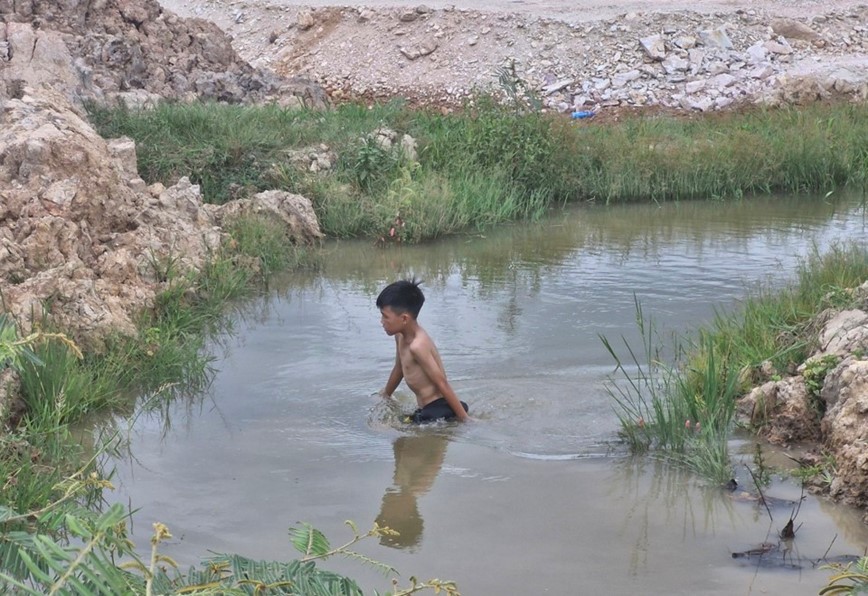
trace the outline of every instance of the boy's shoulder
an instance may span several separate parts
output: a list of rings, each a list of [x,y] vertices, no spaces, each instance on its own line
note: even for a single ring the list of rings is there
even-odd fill
[[[424,351],[425,350],[434,349],[434,342],[427,332],[420,325],[414,338],[409,344],[410,349],[415,351],[416,350]]]

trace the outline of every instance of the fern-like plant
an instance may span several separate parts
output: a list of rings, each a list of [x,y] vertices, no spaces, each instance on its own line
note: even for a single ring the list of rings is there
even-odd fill
[[[142,593],[143,582],[140,577],[125,570],[116,564],[116,557],[135,556],[132,543],[126,537],[124,521],[128,514],[121,505],[116,504],[100,515],[93,515],[83,510],[62,514],[59,520],[69,539],[61,540],[51,533],[33,533],[23,530],[4,532],[0,538],[0,566],[0,587],[13,588],[19,593],[31,596],[52,595],[113,596]],[[7,509],[4,521],[13,521]]]
[[[820,596],[848,594],[868,594],[868,555],[853,563],[844,566],[838,565],[830,565],[825,568],[835,569],[838,573],[829,578],[828,584],[819,591]]]
[[[6,532],[0,536],[0,589],[15,590],[22,595],[117,596],[178,596],[185,594],[232,596],[362,596],[362,590],[353,579],[317,567],[317,561],[334,556],[348,557],[375,567],[387,574],[396,573],[392,567],[352,550],[352,546],[363,539],[397,534],[393,530],[376,524],[367,533],[360,533],[353,522],[346,522],[354,533],[350,541],[333,548],[323,533],[306,523],[289,529],[290,541],[303,556],[287,562],[254,560],[235,554],[216,554],[183,574],[172,559],[158,552],[160,544],[171,536],[167,527],[160,523],[155,523],[150,558],[147,563],[137,556],[126,536],[124,520],[127,514],[121,505],[115,505],[99,516],[64,514],[60,519],[75,546],[65,545],[52,535],[22,531]],[[454,582],[433,579],[421,583],[411,576],[409,587],[401,588],[396,580],[392,581],[394,590],[383,596],[407,596],[427,589],[449,596],[460,596]],[[12,517],[8,511],[0,511],[8,521]]]

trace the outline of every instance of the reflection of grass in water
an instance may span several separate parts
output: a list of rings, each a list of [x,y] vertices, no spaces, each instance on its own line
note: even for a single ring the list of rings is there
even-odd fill
[[[655,538],[650,535],[651,528],[660,526],[653,518],[655,512],[665,515],[665,527],[681,527],[682,536],[695,536],[698,532],[715,533],[719,522],[729,520],[729,525],[735,527],[738,518],[733,507],[733,502],[724,492],[717,490],[704,490],[694,483],[691,471],[659,459],[631,458],[616,465],[615,480],[612,484],[611,494],[612,500],[628,500],[630,504],[618,533],[636,536],[629,563],[631,574],[649,568],[648,556]]]

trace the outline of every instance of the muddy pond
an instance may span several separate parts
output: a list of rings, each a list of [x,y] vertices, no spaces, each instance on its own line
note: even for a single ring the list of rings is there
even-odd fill
[[[860,197],[832,200],[790,198],[589,208],[556,213],[543,221],[446,239],[423,246],[378,248],[363,242],[328,243],[318,272],[291,275],[233,316],[233,332],[213,341],[215,379],[206,394],[178,399],[162,412],[138,415],[129,425],[129,456],[114,461],[117,489],[107,497],[136,507],[133,536],[145,551],[154,520],[167,523],[174,537],[162,551],[187,565],[214,551],[271,559],[294,558],[286,529],[302,520],[320,529],[337,545],[351,536],[343,523],[351,519],[365,531],[375,520],[401,531],[400,537],[363,542],[357,549],[410,577],[454,579],[465,596],[528,594],[816,594],[831,573],[814,565],[820,558],[862,554],[868,546],[868,531],[857,512],[807,495],[798,512],[796,541],[771,569],[731,555],[777,539],[793,508],[786,502],[768,511],[653,458],[629,458],[617,443],[617,419],[605,385],[614,365],[599,336],[639,345],[635,300],[663,331],[684,333],[711,320],[716,309],[732,310],[756,283],[783,284],[793,277],[799,259],[838,240],[867,238],[868,216]],[[473,424],[411,428],[384,422],[375,393],[384,386],[394,357],[394,342],[382,332],[374,299],[386,282],[413,275],[423,280],[427,299],[419,319],[438,344],[452,384],[477,419]],[[322,566],[355,577],[367,591],[388,589],[391,583],[376,571],[352,561],[333,560]],[[792,503],[801,498],[798,484],[777,477],[766,493]],[[733,451],[749,463],[753,445],[749,437],[733,437]],[[411,395],[403,384],[396,395],[411,409]],[[742,487],[752,488],[743,465],[736,465]]]

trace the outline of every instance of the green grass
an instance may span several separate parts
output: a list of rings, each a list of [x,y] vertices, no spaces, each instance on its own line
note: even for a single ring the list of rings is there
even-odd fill
[[[815,337],[817,330],[812,327],[812,320],[822,311],[828,308],[842,309],[854,304],[853,289],[868,279],[868,250],[855,244],[834,246],[822,254],[816,249],[799,264],[797,282],[779,290],[759,288],[746,298],[738,310],[728,313],[717,313],[711,329],[715,350],[733,367],[747,367],[751,371],[769,359],[781,374],[791,365],[800,365],[817,346]]]
[[[868,105],[816,105],[689,118],[638,116],[614,123],[577,123],[556,115],[521,113],[480,96],[473,105],[450,115],[409,109],[398,103],[371,106],[345,105],[329,111],[285,110],[273,106],[251,107],[208,104],[165,104],[146,112],[90,108],[90,118],[105,137],[128,135],[137,141],[140,174],[149,182],[171,184],[185,174],[202,186],[206,201],[220,203],[248,192],[276,188],[303,194],[312,200],[325,232],[331,236],[381,238],[389,232],[397,215],[405,223],[406,241],[423,241],[470,228],[481,228],[509,220],[538,216],[545,209],[568,202],[627,202],[739,197],[759,193],[821,193],[845,186],[865,187],[868,176]],[[337,156],[334,169],[314,175],[291,164],[286,151],[314,146],[324,142]],[[414,137],[418,142],[419,164],[411,164],[397,149],[383,150],[369,136],[383,125]]]
[[[672,459],[683,463],[703,476],[721,484],[732,478],[732,466],[729,459],[727,445],[732,417],[734,412],[738,378],[715,353],[710,335],[702,331],[696,340],[684,339],[684,344],[675,345],[673,363],[668,364],[664,355],[666,348],[652,319],[646,317],[637,301],[637,320],[643,343],[641,353],[625,342],[629,360],[622,360],[616,347],[605,337],[601,337],[605,347],[616,362],[616,371],[607,386],[621,425],[621,436],[633,452],[642,453],[653,451],[664,453]],[[684,367],[685,357],[699,351],[703,359],[693,358],[694,366]]]
[[[815,318],[826,308],[842,309],[855,306],[857,299],[852,289],[868,280],[868,248],[855,244],[835,246],[825,253],[814,252],[800,264],[797,281],[781,289],[759,288],[747,297],[739,309],[727,313],[719,312],[712,322],[691,336],[675,338],[673,343],[662,340],[652,321],[646,318],[637,303],[637,319],[643,341],[641,352],[624,343],[629,359],[618,356],[618,347],[602,336],[604,345],[616,361],[616,373],[609,381],[608,388],[621,424],[621,436],[633,452],[659,451],[687,464],[704,476],[717,481],[726,481],[732,472],[726,445],[735,412],[735,402],[758,378],[755,374],[764,361],[771,361],[781,374],[799,365],[817,348]],[[815,376],[825,375],[830,364],[820,360]]]

